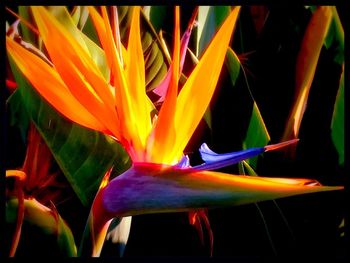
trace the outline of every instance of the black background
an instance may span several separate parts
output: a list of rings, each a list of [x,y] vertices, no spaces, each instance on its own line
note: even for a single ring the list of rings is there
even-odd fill
[[[253,259],[264,257],[280,257],[287,259],[302,257],[344,259],[347,254],[346,238],[340,237],[339,223],[346,214],[344,191],[338,191],[299,196],[255,204],[209,211],[209,217],[214,236],[213,257]],[[301,6],[268,6],[269,16],[262,31],[257,35],[251,18],[249,6],[243,7],[232,45],[238,55],[246,54],[249,86],[263,116],[273,142],[277,142],[281,139],[285,123],[293,100],[295,64],[303,34],[310,17],[310,12]],[[259,175],[266,176],[301,177],[318,179],[324,185],[342,185],[346,183],[345,168],[338,165],[337,154],[331,141],[329,125],[331,119],[341,68],[333,60],[334,46],[327,50],[323,47],[309,98],[309,102],[300,130],[296,159],[292,161],[288,159],[281,153],[267,153],[260,157],[257,171]],[[133,217],[129,240],[125,252],[125,257],[164,256],[168,257],[181,256],[193,256],[206,257],[210,256],[209,239],[202,245],[194,227],[189,224],[187,213],[144,215]],[[198,146],[205,141],[217,152],[239,150],[250,113],[240,96],[246,96],[244,76],[241,74],[238,80],[237,89],[233,90],[227,75],[223,74],[211,105],[213,125],[211,132],[203,121],[186,150],[190,153],[194,163],[198,162]],[[72,228],[78,245],[89,210],[81,206],[71,189],[65,189],[66,193],[70,198],[56,206],[60,213]],[[53,241],[45,240],[41,243],[36,231],[24,225],[17,256],[36,255],[55,255]],[[6,148],[5,163],[6,169],[22,166],[25,151],[25,146],[20,137],[19,131],[14,127],[10,127],[6,120]],[[184,30],[194,7],[186,6],[181,9],[182,26]],[[107,242],[104,247],[101,257],[114,257],[115,246]],[[167,18],[169,27],[164,29],[169,34],[164,36],[171,40],[173,14],[170,6]],[[238,173],[237,166],[222,169],[223,172]],[[337,8],[344,26],[345,9]],[[287,219],[288,226],[284,220],[283,216]],[[65,181],[62,175],[61,182]]]

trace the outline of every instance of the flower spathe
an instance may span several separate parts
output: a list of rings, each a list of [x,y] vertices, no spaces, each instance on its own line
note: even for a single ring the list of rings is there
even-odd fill
[[[334,190],[334,187],[311,187],[316,181],[308,179],[293,179],[281,178],[261,177],[238,175],[229,175],[224,173],[204,171],[198,171],[193,168],[183,168],[145,163],[137,163],[130,169],[123,174],[112,180],[104,190],[102,194],[102,205],[108,214],[122,216],[153,213],[188,211],[195,208],[228,206],[239,205],[305,193]]]
[[[86,36],[69,20],[64,24],[55,19],[53,15],[43,7],[32,7],[33,16],[53,66],[27,50],[10,38],[6,36],[6,46],[9,54],[24,75],[38,92],[55,108],[69,119],[86,127],[108,134],[120,142],[127,151],[133,162],[133,166],[127,171],[104,185],[98,193],[93,204],[91,224],[95,242],[100,246],[106,230],[105,224],[113,217],[150,213],[186,211],[196,208],[236,205],[306,193],[341,189],[336,187],[310,186],[307,179],[266,178],[231,175],[206,170],[219,168],[287,144],[258,148],[235,154],[228,154],[223,157],[211,151],[204,146],[201,150],[205,165],[196,167],[179,167],[179,163],[186,162],[183,151],[203,116],[213,95],[221,70],[240,8],[236,6],[223,23],[180,91],[178,91],[178,83],[186,44],[180,42],[180,20],[179,7],[175,9],[174,47],[171,64],[167,78],[166,95],[157,117],[151,119],[151,111],[155,108],[145,92],[145,69],[140,32],[140,8],[134,6],[127,48],[123,46],[117,33],[112,31],[106,8],[101,7],[101,14],[93,7],[89,7],[89,12],[99,37],[102,48],[88,40]],[[96,54],[100,54],[105,64],[97,63]],[[100,249],[94,249],[94,255],[98,255]]]

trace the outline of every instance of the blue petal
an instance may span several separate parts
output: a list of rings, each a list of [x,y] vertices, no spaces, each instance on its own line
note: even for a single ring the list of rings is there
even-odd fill
[[[180,168],[188,168],[190,167],[190,163],[189,158],[187,155],[184,155],[176,166]]]
[[[196,166],[192,167],[198,170],[212,170],[221,168],[235,164],[243,160],[253,157],[262,153],[265,151],[265,147],[257,148],[252,148],[245,150],[235,152],[220,154],[214,152],[208,147],[206,143],[203,143],[199,150],[201,157],[205,163],[201,165]]]

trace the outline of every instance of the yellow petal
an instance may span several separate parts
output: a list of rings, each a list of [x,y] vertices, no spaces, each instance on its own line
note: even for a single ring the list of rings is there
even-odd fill
[[[240,7],[235,7],[231,13],[227,18],[213,39],[197,65],[187,80],[178,97],[175,119],[175,127],[177,134],[176,143],[174,143],[174,158],[180,158],[184,149],[200,121],[209,104],[216,86],[221,70],[232,33],[239,14]]]
[[[90,114],[70,92],[56,71],[41,59],[18,44],[13,40],[6,36],[6,47],[8,52],[20,70],[33,86],[52,106],[69,119],[79,124],[92,129],[100,131],[106,131],[107,129],[95,117]]]
[[[57,71],[72,93],[91,114],[108,128],[115,137],[119,137],[118,119],[114,107],[114,99],[106,81],[96,65],[94,63],[89,54],[65,28],[43,7],[32,7],[32,13],[49,54],[54,65]]]
[[[95,8],[89,6],[89,11],[100,39],[102,45],[106,53],[109,65],[111,69],[111,74],[113,78],[112,82],[116,89],[115,96],[115,104],[120,120],[121,143],[122,143],[134,161],[144,161],[144,155],[145,143],[150,131],[151,127],[150,113],[153,108],[153,104],[145,93],[144,75],[144,65],[142,52],[139,25],[139,15],[134,14],[132,21],[130,32],[129,47],[129,51],[125,50],[124,46],[120,43],[115,43],[115,38],[113,35],[106,8],[102,6],[102,18],[98,13]],[[117,46],[121,47],[122,59]],[[132,60],[128,56],[133,56]]]
[[[113,52],[114,52],[107,38],[106,28],[105,25],[104,20],[96,10],[94,7],[89,6],[88,9],[93,22],[99,38],[102,46],[106,54],[106,57],[108,65],[111,70],[113,69],[112,64],[113,66]],[[123,60],[127,58],[127,52],[125,48],[122,44],[123,43],[116,43],[116,47],[121,47]],[[117,48],[118,59],[120,56],[120,51],[119,53]]]
[[[174,122],[175,113],[178,88],[179,71],[180,63],[180,19],[179,8],[177,5],[175,16],[174,45],[173,58],[171,68],[171,78],[165,99],[161,108],[152,133],[149,138],[148,147],[148,151],[151,156],[147,160],[151,162],[167,164],[176,164],[179,160],[175,159],[171,153],[174,148],[173,146],[176,139],[176,132]]]
[[[124,96],[129,97],[132,102],[129,106],[131,110],[130,114],[136,121],[134,124],[144,150],[147,138],[151,129],[151,122],[148,104],[148,98],[145,91],[145,69],[143,53],[141,41],[140,22],[140,7],[133,7],[133,12],[127,50],[128,54],[128,58],[126,70],[128,83],[128,89],[125,91]]]
[[[129,154],[133,161],[139,161],[143,159],[143,150],[144,148],[141,142],[137,128],[137,123],[139,120],[137,115],[135,115],[134,106],[137,102],[136,98],[131,97],[128,85],[127,75],[121,64],[109,22],[106,8],[102,6],[102,14],[105,30],[105,43],[112,59],[111,70],[114,78],[113,82],[116,88],[115,95],[115,106],[117,110],[120,121],[121,142]]]

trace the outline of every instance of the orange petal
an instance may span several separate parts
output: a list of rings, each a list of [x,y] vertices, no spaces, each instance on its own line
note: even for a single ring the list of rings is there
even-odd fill
[[[90,14],[93,20],[101,42],[106,52],[109,65],[110,65],[113,78],[113,83],[117,89],[115,93],[115,104],[120,120],[121,142],[124,146],[133,160],[138,161],[144,160],[144,150],[147,138],[149,134],[151,127],[150,113],[153,108],[153,105],[145,93],[144,74],[144,64],[140,37],[139,18],[139,11],[133,14],[130,31],[128,52],[121,43],[115,43],[115,39],[118,41],[113,35],[109,21],[106,8],[102,6],[102,18],[93,7],[89,7]],[[118,47],[119,45],[122,50],[122,58]]]
[[[8,177],[14,177],[21,181],[24,181],[26,178],[26,173],[22,171],[18,170],[6,170],[6,172],[5,176]]]
[[[8,52],[20,70],[33,86],[52,106],[69,119],[79,124],[92,129],[100,131],[106,131],[107,129],[95,117],[90,114],[70,92],[56,71],[41,59],[18,44],[13,40],[7,37],[6,38],[6,47]]]
[[[88,52],[91,58],[95,63],[105,78],[109,77],[109,70],[107,67],[106,58],[103,50],[93,41],[80,30],[77,27],[77,23],[73,19],[73,13],[71,16],[65,6],[55,6],[47,8],[52,15],[56,17],[56,18],[64,28],[70,32],[72,37],[75,38],[85,51],[89,51]],[[80,9],[79,6],[75,9],[77,10]]]
[[[113,84],[118,88],[115,93],[115,106],[117,110],[120,121],[121,142],[131,157],[133,161],[143,159],[143,146],[140,139],[137,127],[138,127],[139,116],[136,115],[134,108],[134,104],[137,104],[137,100],[130,95],[127,78],[128,76],[123,68],[115,45],[113,36],[109,22],[106,8],[102,6],[102,13],[106,35],[106,44],[112,58],[112,74],[114,78]],[[137,63],[134,60],[133,63]]]
[[[332,9],[328,6],[320,6],[313,14],[305,32],[297,60],[296,71],[296,78],[295,83],[296,89],[295,102],[289,116],[282,140],[288,140],[298,137],[300,125],[305,111],[309,93],[316,69],[321,50],[331,22],[332,16]]]
[[[94,7],[89,6],[88,9],[98,35],[102,46],[106,54],[106,58],[110,69],[112,70],[113,68],[112,66],[114,62],[113,63],[114,52],[111,46],[107,37],[106,29],[104,20],[96,10]],[[122,44],[123,43],[116,43],[117,53],[121,63],[123,65],[121,58],[121,53],[124,60],[127,56],[127,52],[125,48]],[[118,46],[121,47],[122,52],[118,51]],[[117,38],[115,39],[121,41],[119,40],[121,39]]]
[[[114,109],[114,101],[113,96],[102,74],[91,58],[88,52],[71,34],[68,30],[64,27],[43,7],[32,7],[32,12],[42,38],[49,53],[52,61],[56,69],[71,92],[85,107],[89,112],[93,115],[111,131],[115,137],[119,138],[118,129],[118,119]]]
[[[180,160],[174,159],[173,154],[171,154],[176,136],[176,132],[174,122],[176,107],[176,102],[178,89],[178,85],[180,61],[180,17],[179,8],[177,5],[175,16],[174,44],[173,59],[171,67],[171,77],[169,87],[163,104],[151,135],[150,134],[148,145],[148,151],[151,156],[148,161],[156,163],[171,164],[177,163]]]
[[[202,57],[196,67],[191,74],[179,94],[177,101],[177,105],[175,119],[175,127],[177,134],[176,143],[173,144],[174,150],[173,154],[175,158],[180,158],[184,149],[200,121],[209,104],[216,86],[222,67],[233,30],[239,14],[240,7],[236,7],[227,18],[213,39]]]
[[[149,100],[145,91],[145,69],[143,53],[141,41],[140,22],[140,7],[133,7],[133,11],[130,29],[127,52],[128,52],[128,57],[126,71],[128,83],[128,89],[123,92],[123,99],[130,103],[128,106],[130,116],[135,122],[131,124],[136,131],[136,135],[140,141],[142,149],[145,149],[146,141],[151,129],[151,122],[149,108],[148,104]]]

